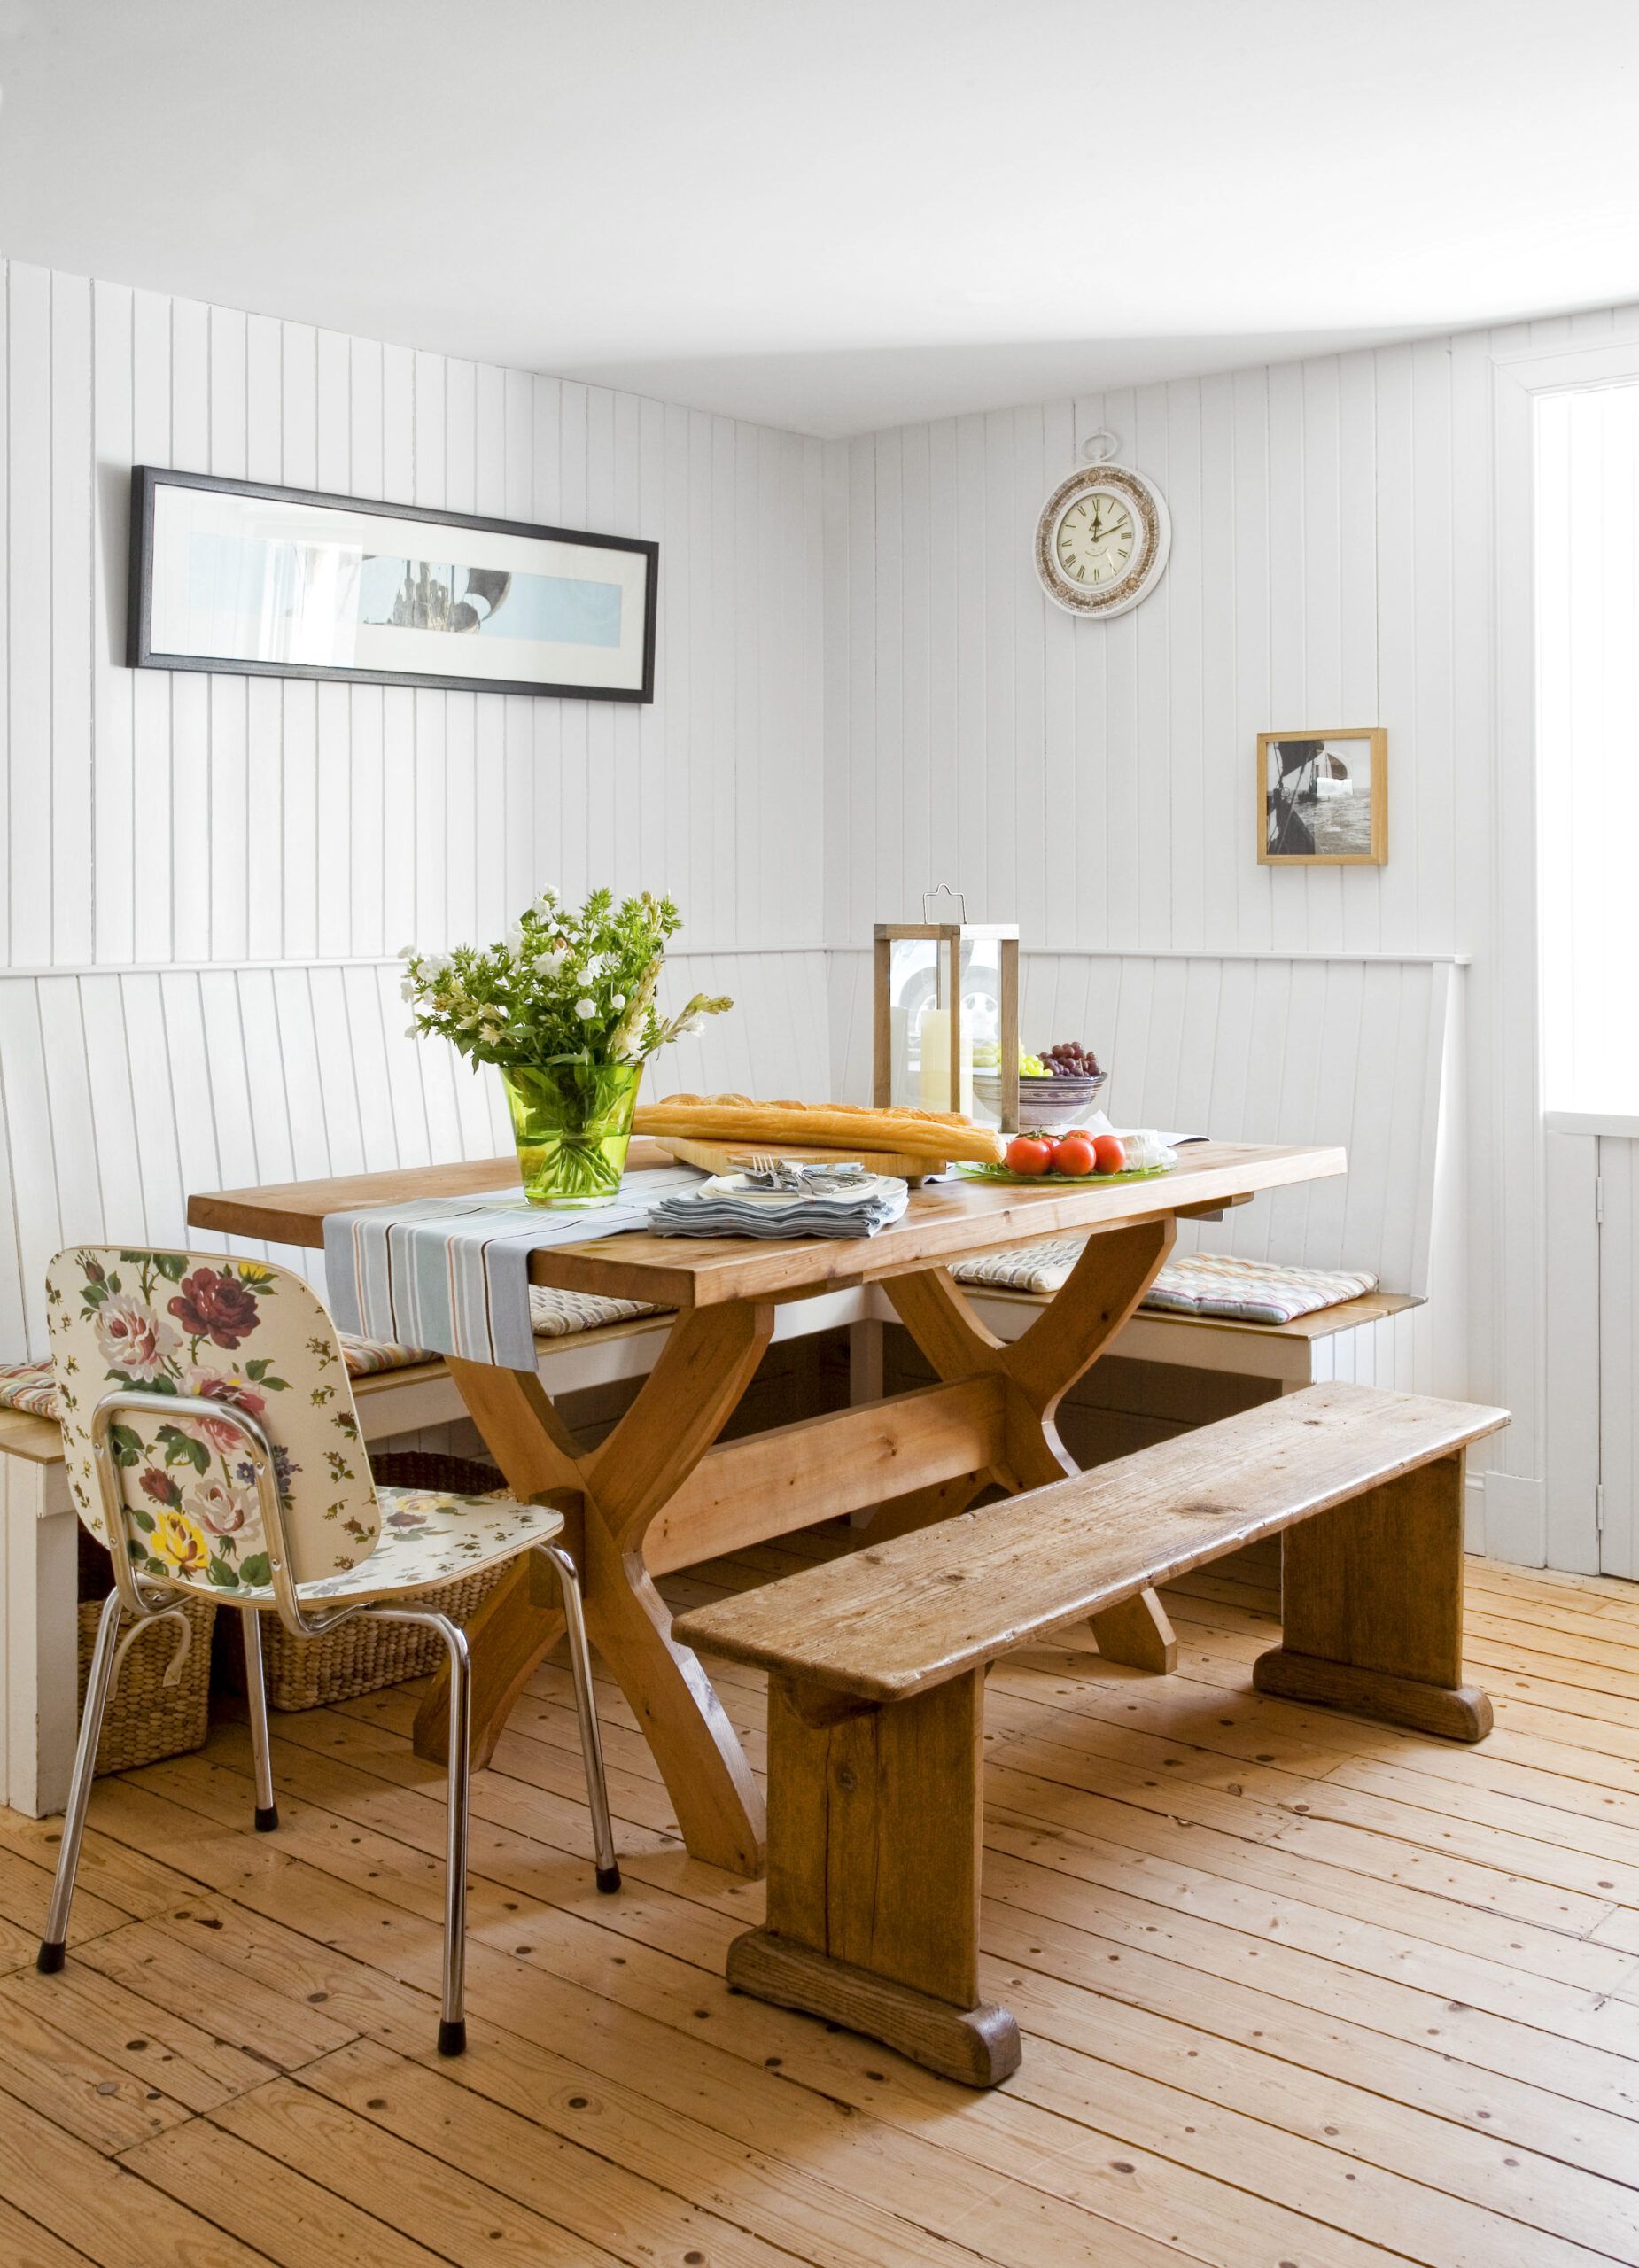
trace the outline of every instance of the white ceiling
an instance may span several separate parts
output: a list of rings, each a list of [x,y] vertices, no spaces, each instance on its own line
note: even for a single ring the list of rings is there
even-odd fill
[[[1639,6],[1635,0],[0,0],[0,247],[23,259],[515,366],[575,375],[812,431],[831,433],[1509,316],[1639,298]]]

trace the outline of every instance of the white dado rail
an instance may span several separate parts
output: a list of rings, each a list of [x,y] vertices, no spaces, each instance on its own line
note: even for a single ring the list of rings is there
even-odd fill
[[[0,1172],[12,1190],[11,1211],[0,1215],[0,1361],[44,1354],[43,1274],[52,1252],[74,1240],[221,1243],[184,1225],[189,1192],[504,1153],[511,1139],[497,1079],[472,1072],[443,1044],[408,1037],[397,960],[370,959],[0,975]],[[658,1057],[648,1075],[652,1092],[735,1088],[823,1100],[828,1090],[824,956],[812,949],[673,954],[664,988],[677,1003],[696,990],[732,994],[737,1009]],[[317,1255],[277,1253],[287,1264],[310,1269]]]

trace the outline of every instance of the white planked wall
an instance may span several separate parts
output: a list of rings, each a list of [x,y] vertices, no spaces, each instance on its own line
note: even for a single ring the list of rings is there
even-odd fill
[[[853,1008],[848,953],[936,880],[959,883],[975,918],[1019,918],[1045,954],[1466,955],[1468,1134],[1453,1169],[1466,1200],[1464,1377],[1471,1391],[1511,1402],[1517,1422],[1489,1454],[1525,1501],[1542,1469],[1534,1046],[1498,978],[1511,910],[1499,872],[1498,726],[1492,385],[1495,357],[1596,339],[1620,321],[1604,313],[931,423],[827,445],[615,393],[12,264],[4,270],[5,543],[0,548],[4,843],[0,861],[0,1081],[14,1212],[0,1221],[0,1348],[22,1314],[38,1225],[140,1200],[157,1235],[183,1178],[204,1177],[198,1076],[180,1039],[161,1095],[140,1085],[148,1060],[90,980],[120,970],[137,1030],[168,1032],[161,969],[197,982],[232,970],[236,1002],[293,967],[319,991],[411,938],[428,945],[493,929],[541,883],[668,887],[744,1009],[676,1083],[766,1085],[771,1052],[791,1040],[788,1091],[820,1092]],[[652,709],[125,671],[123,664],[125,509],[134,459],[659,537],[662,547],[659,698]],[[1173,561],[1154,598],[1117,624],[1077,625],[1043,601],[1029,565],[1029,532],[1042,497],[1097,424],[1163,485],[1175,519]],[[1253,737],[1260,727],[1379,721],[1390,729],[1390,863],[1381,870],[1271,872],[1254,861]],[[64,1098],[88,1094],[117,1033],[136,1082],[120,1136]],[[843,955],[819,1014],[812,950],[824,938]]]
[[[182,1233],[183,1193],[191,1186],[493,1149],[505,1132],[478,1085],[427,1049],[400,1048],[402,1009],[377,1019],[373,961],[401,947],[493,936],[540,887],[669,889],[685,911],[691,953],[667,986],[726,990],[743,1005],[653,1076],[663,1085],[755,1084],[753,1064],[778,1063],[785,1091],[821,1095],[823,1003],[814,946],[822,915],[818,857],[804,857],[821,761],[821,451],[818,442],[642,399],[0,261],[0,390],[5,411],[0,584],[0,1144],[9,1186],[0,1210],[0,1359],[37,1344],[39,1268],[59,1236]],[[125,669],[127,500],[134,461],[658,539],[661,548],[656,701],[649,707]],[[349,1073],[346,1048],[361,1047],[380,1077]]]
[[[786,855],[820,765],[820,444],[603,389],[501,369],[12,263],[4,269],[4,374],[10,409],[4,584],[6,852],[0,863],[0,942],[8,967],[332,959],[467,939],[501,922],[540,885],[670,889],[701,946],[819,938],[818,866]],[[661,551],[656,702],[644,706],[125,669],[126,501],[133,461],[658,539]]]
[[[1539,1100],[1534,1016],[1516,968],[1503,979],[1533,882],[1529,844],[1518,855],[1532,786],[1499,765],[1499,504],[1493,398],[1499,357],[1592,345],[1632,330],[1635,311],[1619,309],[897,428],[826,446],[827,936],[862,943],[875,919],[905,917],[932,882],[958,884],[973,919],[1020,920],[1028,941],[1048,951],[1465,954],[1467,1130],[1454,1175],[1466,1213],[1465,1298],[1440,1328],[1466,1332],[1456,1359],[1469,1392],[1513,1408],[1513,1427],[1487,1446],[1509,1550],[1539,1557],[1543,1527]],[[1042,501],[1099,425],[1162,487],[1174,521],[1170,565],[1154,596],[1117,622],[1080,624],[1044,600],[1031,566],[1031,532]],[[1262,728],[1381,723],[1389,734],[1389,861],[1383,868],[1273,870],[1255,862],[1254,735]],[[1529,467],[1508,470],[1529,548]]]

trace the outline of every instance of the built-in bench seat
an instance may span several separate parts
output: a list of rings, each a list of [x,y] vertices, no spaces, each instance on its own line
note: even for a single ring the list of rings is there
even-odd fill
[[[1471,1742],[1490,1730],[1488,1698],[1462,1683],[1463,1474],[1466,1446],[1509,1422],[1496,1410],[1332,1383],[1266,1403],[1157,1447],[695,1610],[673,1625],[681,1643],[769,1673],[767,1922],[732,1942],[726,1973],[739,1990],[849,2025],[967,2085],[991,2085],[1018,2067],[1018,2026],[1006,2008],[979,2001],[977,1970],[984,1669],[996,1658],[1270,1534],[1283,1535],[1282,1643],[1254,1664],[1257,1689]]]
[[[1239,1256],[1198,1254],[1166,1267],[1111,1350],[1122,1357],[1270,1377],[1286,1391],[1316,1382],[1323,1374],[1317,1360],[1328,1340],[1375,1328],[1425,1304],[1419,1293],[1383,1291],[1372,1274],[1287,1266]],[[959,1263],[951,1271],[970,1293],[988,1324],[1004,1340],[1018,1336],[1068,1278],[1085,1239],[1053,1239]]]
[[[1363,1297],[1378,1289],[1376,1275],[1291,1267],[1236,1256],[1200,1254],[1163,1267],[1145,1295],[1141,1308],[1186,1316],[1277,1325]],[[1058,1237],[958,1262],[951,1272],[963,1284],[1049,1297],[1063,1287],[1086,1245],[1085,1236]]]

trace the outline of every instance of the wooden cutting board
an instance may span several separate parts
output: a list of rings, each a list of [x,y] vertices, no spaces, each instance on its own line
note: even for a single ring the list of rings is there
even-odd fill
[[[707,1140],[655,1136],[648,1138],[679,1161],[689,1163],[715,1175],[740,1170],[752,1149],[765,1149],[779,1158],[799,1163],[858,1163],[868,1171],[919,1183],[929,1176],[947,1170],[947,1164],[922,1156],[856,1149],[795,1146],[786,1144],[717,1143]]]

